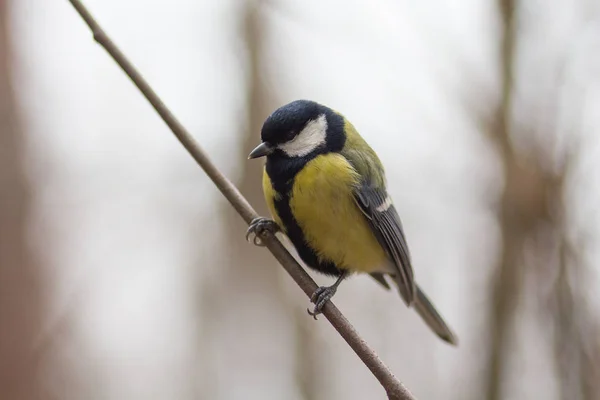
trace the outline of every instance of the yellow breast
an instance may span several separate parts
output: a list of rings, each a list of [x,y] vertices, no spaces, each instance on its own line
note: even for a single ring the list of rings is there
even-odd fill
[[[365,217],[356,205],[353,195],[353,190],[359,179],[358,174],[342,155],[330,153],[317,157],[309,162],[295,177],[290,202],[291,210],[303,232],[308,243],[315,251],[321,259],[332,261],[340,268],[363,272],[383,271],[386,264],[386,255],[369,227]]]

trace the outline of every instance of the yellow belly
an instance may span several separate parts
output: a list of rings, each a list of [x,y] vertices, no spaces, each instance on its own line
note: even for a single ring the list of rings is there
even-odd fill
[[[322,259],[334,262],[338,268],[347,269],[359,272],[386,271],[387,259],[385,253],[372,232],[365,217],[356,205],[353,195],[353,190],[359,178],[355,170],[342,155],[330,153],[325,155],[321,155],[309,162],[297,175],[294,182],[290,203],[291,210],[303,232],[308,243]]]

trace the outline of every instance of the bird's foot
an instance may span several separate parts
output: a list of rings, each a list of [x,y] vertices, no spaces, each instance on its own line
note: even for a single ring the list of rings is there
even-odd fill
[[[266,235],[268,233],[274,234],[280,231],[279,225],[274,221],[267,218],[262,217],[258,217],[253,219],[248,228],[246,234],[246,240],[249,241],[250,235],[254,235],[252,241],[254,245],[264,247],[265,245],[262,240]]]
[[[318,315],[322,313],[322,309],[327,302],[334,296],[337,291],[337,285],[335,284],[331,286],[324,286],[318,287],[312,295],[310,300],[315,304],[313,311],[311,313],[310,309],[307,309],[308,314],[312,316],[316,321]]]

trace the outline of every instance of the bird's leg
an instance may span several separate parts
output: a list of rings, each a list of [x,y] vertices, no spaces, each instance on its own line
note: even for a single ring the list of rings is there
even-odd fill
[[[343,271],[334,284],[330,286],[324,286],[318,287],[312,295],[310,300],[315,304],[315,306],[312,312],[308,308],[307,310],[308,314],[312,316],[316,320],[318,315],[322,313],[322,309],[327,302],[334,296],[336,292],[338,287],[345,278],[347,277],[348,273],[347,271]]]
[[[275,234],[281,230],[278,224],[274,221],[270,219],[262,217],[258,217],[253,219],[250,224],[246,234],[246,240],[248,241],[251,234],[254,234],[254,237],[252,241],[254,245],[259,246],[265,246],[261,238],[265,236],[266,232],[270,232],[271,234]]]

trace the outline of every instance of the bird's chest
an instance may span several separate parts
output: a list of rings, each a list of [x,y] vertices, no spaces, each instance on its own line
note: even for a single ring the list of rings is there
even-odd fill
[[[356,205],[354,201],[353,192],[356,182],[355,174],[345,162],[333,156],[321,156],[310,162],[296,175],[289,194],[289,202],[293,215],[306,233],[317,236],[321,239],[332,236],[336,232],[344,228],[345,222],[349,220],[356,211]]]
[[[295,175],[283,199],[288,206],[288,210],[281,210],[280,215],[288,231],[288,235],[297,248],[307,245],[313,252],[319,263],[332,263],[339,269],[356,269],[370,272],[378,268],[382,262],[383,253],[370,230],[366,221],[355,202],[353,193],[359,178],[356,172],[342,155],[332,154],[321,155],[310,161]],[[305,259],[308,265],[312,264]]]

